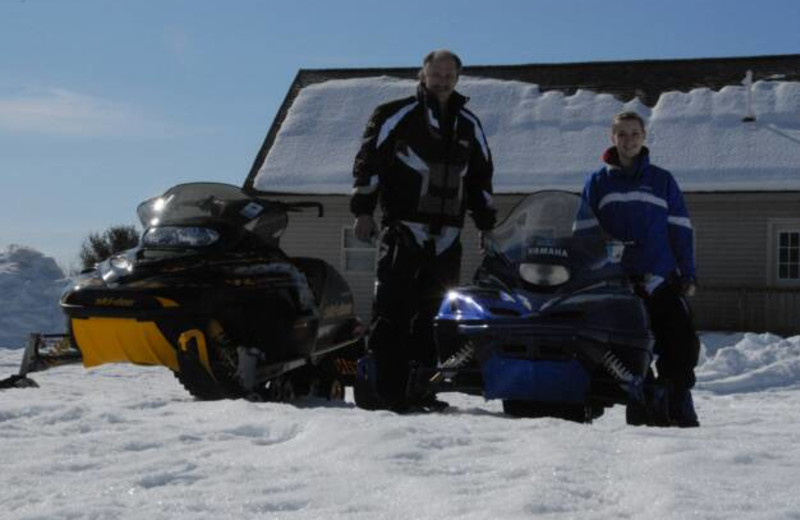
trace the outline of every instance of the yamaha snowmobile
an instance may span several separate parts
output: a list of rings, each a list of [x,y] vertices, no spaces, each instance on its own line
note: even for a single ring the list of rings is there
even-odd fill
[[[472,284],[452,290],[445,297],[433,322],[440,363],[435,369],[412,369],[408,392],[415,395],[445,391],[458,391],[482,395],[487,399],[501,399],[505,414],[528,417],[551,416],[581,422],[590,422],[613,404],[627,404],[630,416],[661,413],[649,383],[654,341],[643,300],[634,294],[633,288],[622,272],[619,262],[625,246],[599,233],[575,234],[572,227],[580,200],[576,194],[557,191],[541,191],[525,197],[495,229],[486,244],[486,254],[474,276]],[[356,396],[369,396],[370,360],[364,357],[359,366]]]
[[[279,238],[288,224],[288,212],[313,209],[322,217],[322,205],[315,202],[286,203],[253,196],[234,186],[216,183],[192,183],[175,186],[161,196],[143,202],[136,210],[145,230],[137,247],[109,258],[85,274],[62,296],[61,305],[68,317],[71,342],[79,349],[85,367],[118,362],[167,366],[190,393],[199,399],[244,398],[285,401],[304,394],[343,400],[344,386],[353,382],[356,360],[362,351],[364,328],[355,315],[352,294],[341,274],[321,259],[289,257],[279,248]]]

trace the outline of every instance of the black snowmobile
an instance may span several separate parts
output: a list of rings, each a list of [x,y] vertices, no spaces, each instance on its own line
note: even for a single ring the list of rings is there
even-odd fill
[[[493,232],[486,253],[471,284],[448,292],[433,323],[440,362],[436,369],[412,368],[408,391],[412,395],[446,391],[462,391],[502,400],[505,414],[529,417],[550,416],[588,423],[614,404],[627,404],[632,416],[663,414],[651,393],[653,386],[647,383],[654,342],[644,304],[621,271],[620,261],[624,245],[598,233],[585,235],[573,233],[573,225],[580,199],[576,194],[544,190],[525,197]],[[368,403],[375,383],[369,380],[374,373],[368,356],[360,360],[355,395]]]
[[[323,207],[317,202],[285,203],[253,196],[234,186],[216,183],[192,183],[175,186],[159,197],[142,202],[137,212],[145,230],[138,247],[107,259],[85,274],[62,296],[61,305],[68,317],[71,343],[79,349],[85,367],[117,362],[167,366],[190,393],[200,399],[247,397],[262,400],[290,401],[296,396],[309,394],[334,399],[344,399],[344,385],[353,384],[356,360],[362,352],[364,328],[355,315],[352,294],[341,274],[324,261],[312,258],[289,258],[279,247],[279,238],[288,223],[287,212],[312,208],[322,217]]]

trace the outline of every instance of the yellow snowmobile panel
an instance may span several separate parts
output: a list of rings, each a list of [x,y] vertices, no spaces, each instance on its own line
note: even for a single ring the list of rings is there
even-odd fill
[[[97,318],[79,319],[75,318],[71,320],[73,335],[82,354],[84,367],[92,367],[107,363],[127,362],[142,365],[158,365],[165,366],[177,372],[179,368],[175,349],[160,331],[154,322],[140,321],[124,318]]]

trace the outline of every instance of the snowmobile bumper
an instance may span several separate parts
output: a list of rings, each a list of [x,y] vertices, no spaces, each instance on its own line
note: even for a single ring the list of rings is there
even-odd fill
[[[585,403],[590,384],[590,374],[577,360],[561,361],[542,360],[538,361],[504,357],[495,353],[481,366],[484,384],[484,398],[489,399],[511,399],[544,402],[573,403]],[[569,384],[563,383],[569,380]]]
[[[211,375],[204,330],[210,319],[208,309],[198,306],[184,306],[174,297],[168,297],[149,291],[89,290],[85,289],[66,293],[62,299],[62,308],[68,316],[75,345],[81,352],[84,366],[88,368],[109,363],[128,363],[151,366],[164,366],[175,372],[180,372],[190,350],[193,355],[193,365],[203,367]],[[186,291],[191,296],[197,296],[192,292]]]
[[[627,384],[634,378],[644,378],[651,363],[653,339],[649,332],[642,333],[577,326],[573,323],[528,323],[523,320],[510,320],[474,321],[437,320],[435,327],[441,359],[469,344],[474,350],[483,380],[483,394],[488,399],[510,399],[543,402],[582,403],[590,398],[609,403],[623,403],[627,401]]]

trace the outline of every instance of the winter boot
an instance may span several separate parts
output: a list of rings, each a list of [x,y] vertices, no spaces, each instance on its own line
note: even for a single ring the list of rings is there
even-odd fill
[[[640,377],[630,383],[629,388],[628,402],[626,409],[626,420],[627,424],[637,426],[646,425],[648,421],[648,416],[643,381]]]
[[[692,395],[690,389],[676,389],[670,397],[670,417],[674,425],[682,428],[699,427],[700,425],[694,406]]]
[[[626,424],[637,426],[641,425],[662,427],[670,426],[669,409],[670,394],[667,385],[662,383],[646,382],[639,380],[633,382],[630,386],[626,414]]]
[[[428,393],[416,401],[415,404],[429,411],[434,412],[439,412],[443,411],[449,407],[449,403],[438,399],[435,393]]]

